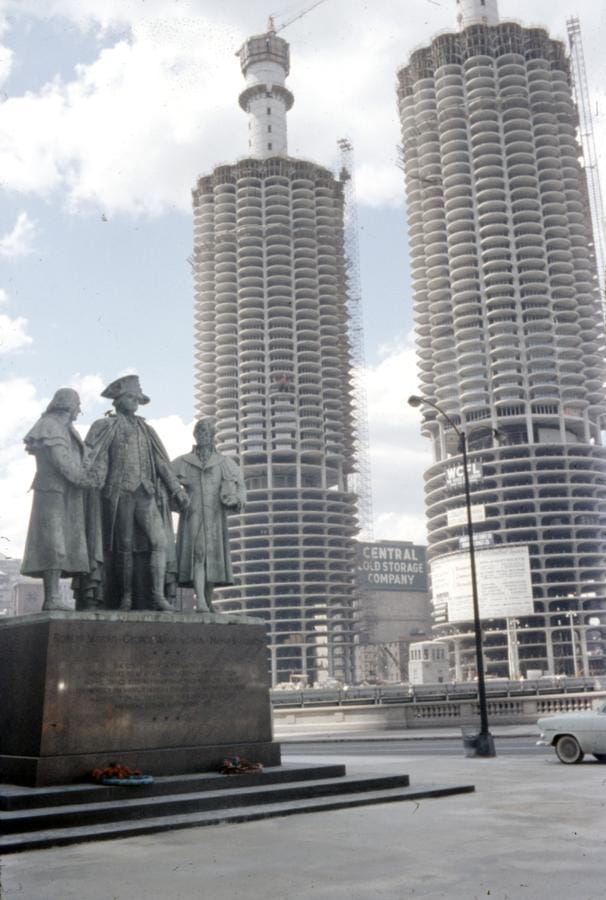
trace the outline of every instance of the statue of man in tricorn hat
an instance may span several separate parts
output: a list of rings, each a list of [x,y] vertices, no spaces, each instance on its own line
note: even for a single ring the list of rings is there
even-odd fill
[[[85,441],[87,463],[97,474],[97,483],[101,486],[100,507],[95,521],[101,522],[103,541],[103,579],[105,597],[102,606],[127,611],[133,608],[151,608],[158,611],[173,611],[167,597],[173,592],[167,586],[171,580],[176,583],[176,562],[174,540],[170,510],[173,505],[184,512],[190,500],[173,472],[166,450],[156,432],[136,412],[140,404],[147,404],[150,400],[142,391],[138,375],[126,375],[112,382],[100,395],[113,400],[114,410],[92,424]],[[99,573],[91,572],[91,579],[100,578]]]

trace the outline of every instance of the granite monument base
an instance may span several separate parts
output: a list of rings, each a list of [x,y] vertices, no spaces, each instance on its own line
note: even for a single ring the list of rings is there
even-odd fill
[[[218,770],[225,757],[239,755],[268,766],[280,764],[280,747],[272,741],[265,626],[254,620],[209,620],[196,614],[52,612],[0,622],[0,781],[29,786],[61,784],[89,779],[92,768],[103,768],[115,760],[154,776]]]

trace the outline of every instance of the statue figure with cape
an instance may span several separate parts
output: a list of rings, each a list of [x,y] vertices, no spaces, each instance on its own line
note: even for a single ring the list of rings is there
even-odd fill
[[[174,608],[171,602],[176,594],[177,566],[171,506],[183,511],[188,508],[189,499],[176,477],[163,444],[154,430],[142,417],[135,415],[139,405],[149,403],[149,398],[142,392],[138,376],[129,374],[114,381],[101,394],[113,401],[114,410],[92,424],[85,441],[85,459],[88,471],[94,474],[98,488],[88,492],[86,507],[86,525],[90,572],[75,589],[78,609],[118,609],[124,612],[139,608],[171,613]]]

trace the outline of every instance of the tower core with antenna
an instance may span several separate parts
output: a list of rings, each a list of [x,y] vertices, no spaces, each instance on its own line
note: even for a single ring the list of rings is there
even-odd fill
[[[246,87],[239,97],[240,106],[249,116],[249,151],[251,156],[262,158],[287,155],[287,131],[286,114],[295,101],[293,95],[284,84],[289,71],[290,65],[289,44],[270,30],[266,34],[254,36],[248,39],[238,52],[242,71],[246,81]]]

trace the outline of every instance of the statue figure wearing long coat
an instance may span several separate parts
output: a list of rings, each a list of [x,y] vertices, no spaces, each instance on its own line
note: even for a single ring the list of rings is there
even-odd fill
[[[202,419],[195,425],[194,434],[196,444],[191,452],[175,459],[172,464],[176,477],[189,495],[190,507],[180,515],[177,537],[178,585],[194,588],[197,600],[197,610],[201,612],[212,611],[212,595],[214,587],[234,584],[230,554],[226,514],[241,510],[245,502],[245,487],[240,470],[234,461],[216,450],[214,444],[215,429],[213,419]]]
[[[174,585],[176,567],[174,537],[171,518],[171,503],[182,510],[188,506],[188,498],[174,475],[167,453],[158,435],[142,417],[135,415],[138,405],[149,403],[149,398],[142,392],[138,376],[129,374],[114,381],[101,394],[113,400],[115,411],[92,424],[85,441],[87,460],[102,490],[91,496],[91,502],[97,505],[96,530],[103,533],[103,559],[102,572],[91,572],[91,581],[102,579],[105,607],[116,606],[123,611],[144,607],[162,611],[174,610],[169,601],[171,579]]]
[[[56,392],[49,406],[24,439],[27,452],[36,458],[36,473],[32,486],[34,496],[25,549],[21,569],[22,574],[44,580],[44,610],[59,610],[66,609],[60,593],[60,578],[73,577],[89,572],[89,559],[85,528],[84,488],[93,485],[83,466],[84,445],[72,424],[80,411],[80,398],[75,390],[63,388]]]

